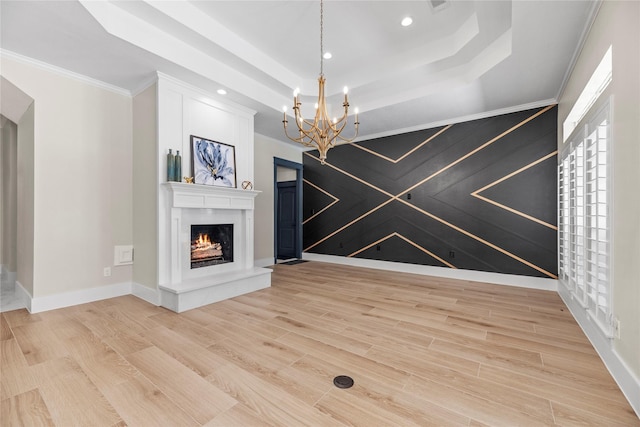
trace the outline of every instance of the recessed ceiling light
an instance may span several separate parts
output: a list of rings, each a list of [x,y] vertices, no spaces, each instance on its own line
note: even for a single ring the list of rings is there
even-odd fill
[[[217,93],[221,95],[226,95],[227,93],[227,91],[223,89],[219,89],[218,88]]]
[[[413,22],[413,21],[411,17],[406,17],[402,19],[401,24],[404,27],[410,26]]]
[[[323,58],[326,59],[330,59],[332,58],[332,54],[330,52],[326,52],[323,54]]]

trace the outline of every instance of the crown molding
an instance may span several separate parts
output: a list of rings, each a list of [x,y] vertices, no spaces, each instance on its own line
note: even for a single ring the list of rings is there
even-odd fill
[[[0,59],[8,59],[28,65],[68,78],[105,90],[124,96],[130,97],[132,96],[131,91],[106,83],[102,81],[49,64],[20,54],[4,49],[0,49]]]
[[[234,109],[243,114],[249,114],[254,117],[257,113],[257,111],[245,106],[224,98],[224,95],[215,95],[208,90],[203,88],[181,80],[168,74],[166,74],[160,71],[156,71],[156,81],[160,84],[161,82],[178,87],[188,91],[194,97],[210,105],[223,105]]]
[[[591,6],[588,19],[581,33],[578,44],[575,49],[569,64],[566,70],[558,90],[557,99],[559,100],[563,95],[570,78],[574,70],[578,60],[584,48],[586,42],[602,5],[602,0],[595,0]]]
[[[150,77],[141,82],[135,89],[131,91],[131,96],[134,97],[140,94],[146,90],[150,87],[157,83],[158,79],[158,77],[157,73],[152,73]]]
[[[460,123],[518,112],[536,108],[546,107],[553,104],[557,104],[557,99],[547,99],[534,102],[480,113],[452,118],[450,119],[427,123],[405,128],[392,130],[374,134],[360,136],[352,142],[355,143],[390,136],[402,134],[420,130],[436,128],[437,127]]]

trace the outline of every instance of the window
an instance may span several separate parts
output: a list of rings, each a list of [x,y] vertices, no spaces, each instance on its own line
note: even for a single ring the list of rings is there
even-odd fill
[[[573,106],[563,124],[563,142],[566,142],[579,123],[587,114],[595,102],[612,80],[612,46],[609,46],[607,51]]]
[[[612,313],[610,301],[610,234],[609,193],[609,154],[611,142],[610,104],[608,103],[579,131],[575,132],[567,148],[562,154],[562,160],[559,165],[559,280],[609,338],[612,334]]]

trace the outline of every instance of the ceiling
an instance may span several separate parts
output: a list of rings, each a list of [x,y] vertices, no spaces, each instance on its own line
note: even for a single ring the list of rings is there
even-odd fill
[[[343,86],[348,85],[351,106],[360,108],[360,140],[543,105],[556,102],[599,3],[595,0],[547,1],[502,0],[494,1],[421,0],[407,1],[324,0],[324,49],[334,56],[323,64],[329,104],[341,108]],[[317,96],[317,80],[320,70],[320,9],[318,1],[110,1],[82,0],[0,1],[1,48],[5,56],[20,55],[107,83],[134,94],[150,83],[157,70],[256,111],[255,132],[286,142],[282,128],[282,106],[291,108],[293,88],[300,88],[304,115],[309,116]],[[414,25],[403,27],[399,23],[404,16],[412,16]],[[221,87],[228,92],[224,96],[215,94]]]

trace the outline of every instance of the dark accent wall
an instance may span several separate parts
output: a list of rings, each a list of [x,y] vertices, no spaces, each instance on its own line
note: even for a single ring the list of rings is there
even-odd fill
[[[320,165],[317,151],[306,152],[304,156],[303,248],[305,252],[550,278],[557,277],[557,146],[557,106],[530,110],[338,146],[329,151],[326,165]]]

